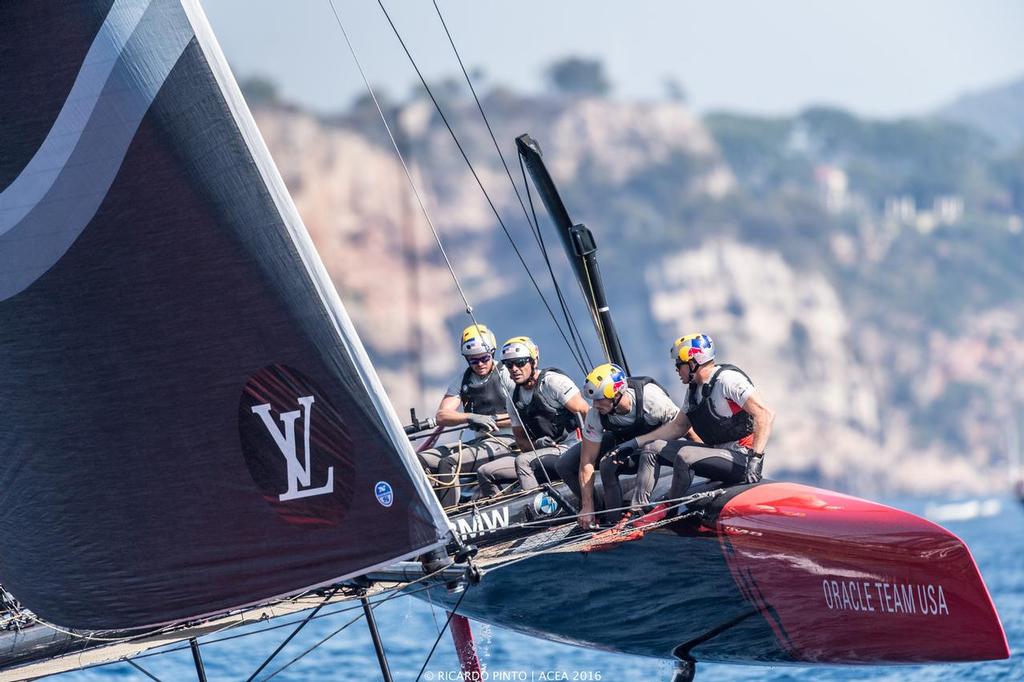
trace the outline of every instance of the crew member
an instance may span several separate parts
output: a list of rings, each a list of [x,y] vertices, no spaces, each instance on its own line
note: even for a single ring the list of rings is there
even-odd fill
[[[479,434],[469,441],[439,446],[419,453],[420,461],[431,476],[437,494],[442,506],[448,507],[459,503],[461,492],[459,477],[460,472],[474,472],[482,465],[500,458],[510,458],[514,441],[509,431],[510,424],[506,414],[506,398],[515,388],[507,370],[494,359],[496,344],[495,336],[486,326],[473,324],[465,328],[461,337],[460,349],[468,365],[466,369],[455,376],[448,387],[436,413],[436,420],[439,425],[448,427],[464,425]]]
[[[511,421],[513,434],[521,452],[514,460],[500,459],[484,465],[477,470],[482,496],[496,495],[503,486],[517,480],[524,490],[535,488],[543,481],[557,479],[556,465],[559,455],[577,440],[576,434],[582,419],[586,417],[589,407],[571,378],[556,368],[539,369],[539,350],[529,337],[519,336],[508,340],[502,347],[501,360],[516,385],[506,403],[506,409]]]
[[[670,349],[678,376],[687,389],[683,410],[667,424],[636,439],[642,448],[637,481],[651,486],[656,479],[652,472],[662,461],[673,465],[673,480],[669,500],[681,497],[691,485],[694,474],[728,484],[760,481],[764,453],[772,428],[774,413],[765,403],[747,375],[739,368],[729,364],[715,365],[715,343],[705,334],[698,333],[679,337]]]
[[[592,400],[593,408],[587,415],[584,425],[582,442],[565,452],[559,460],[557,470],[581,500],[579,524],[587,528],[593,524],[594,502],[594,468],[599,458],[606,513],[606,520],[614,522],[621,518],[623,502],[619,476],[624,473],[636,473],[636,437],[650,432],[675,418],[679,409],[661,386],[646,376],[627,377],[623,369],[616,364],[602,364],[587,374],[583,391]],[[634,500],[633,504],[647,504],[655,482],[640,487],[638,480],[637,490],[646,490],[648,495]],[[647,476],[657,476],[658,468],[645,471]],[[611,454],[601,457],[611,450]]]

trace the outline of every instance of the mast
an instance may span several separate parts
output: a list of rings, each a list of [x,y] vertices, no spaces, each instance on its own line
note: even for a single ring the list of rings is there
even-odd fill
[[[606,356],[609,361],[622,367],[629,374],[629,367],[612,318],[597,260],[597,245],[592,233],[585,225],[573,223],[550,174],[543,160],[539,144],[526,133],[516,138],[517,148],[552,219],[581,287]]]

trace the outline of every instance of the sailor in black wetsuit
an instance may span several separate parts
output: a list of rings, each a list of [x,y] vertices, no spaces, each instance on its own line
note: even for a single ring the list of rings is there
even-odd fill
[[[469,366],[452,380],[437,410],[436,419],[441,426],[465,426],[476,431],[478,435],[469,441],[440,446],[419,453],[420,462],[431,476],[437,494],[442,506],[448,507],[459,503],[461,491],[458,479],[459,472],[475,472],[479,466],[512,454],[513,441],[506,412],[506,398],[515,388],[507,370],[494,360],[496,341],[494,334],[483,325],[471,325],[462,332],[461,351]]]
[[[673,482],[668,499],[680,498],[691,485],[694,474],[729,484],[760,481],[764,453],[772,428],[774,413],[765,403],[745,373],[732,365],[715,365],[715,345],[708,335],[698,333],[680,337],[674,344],[671,351],[679,378],[687,387],[687,396],[682,411],[668,424],[638,438],[642,449],[637,480],[654,480],[653,476],[641,475],[664,462],[673,465]]]
[[[502,362],[516,386],[505,405],[512,424],[514,437],[522,452],[510,463],[507,459],[497,460],[479,468],[477,472],[482,494],[488,496],[497,494],[503,486],[518,480],[523,490],[532,489],[549,480],[557,479],[555,465],[560,454],[577,441],[577,429],[590,408],[581,396],[578,388],[565,373],[555,368],[539,369],[539,348],[527,337],[514,337],[504,344],[501,353]]]
[[[581,500],[579,523],[584,528],[592,527],[594,520],[594,469],[598,459],[606,509],[613,510],[605,513],[605,520],[615,522],[622,516],[623,502],[619,474],[636,473],[635,454],[637,436],[651,432],[674,419],[679,410],[665,390],[649,377],[627,377],[622,367],[609,363],[598,366],[589,373],[584,383],[584,394],[593,401],[593,409],[588,413],[584,424],[582,442],[565,452],[559,460],[557,467],[559,473]],[[648,504],[649,494],[633,504]],[[654,482],[637,488],[653,490]],[[659,469],[653,468],[646,475],[657,476]]]

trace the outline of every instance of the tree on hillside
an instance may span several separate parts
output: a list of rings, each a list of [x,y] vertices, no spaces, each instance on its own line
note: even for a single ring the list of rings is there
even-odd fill
[[[550,87],[556,92],[568,95],[597,96],[606,96],[611,90],[611,84],[605,72],[603,63],[598,59],[570,56],[551,63],[545,70],[545,77]]]
[[[275,104],[280,102],[280,97],[278,85],[268,77],[259,75],[255,75],[241,80],[239,86],[248,104],[252,106]]]

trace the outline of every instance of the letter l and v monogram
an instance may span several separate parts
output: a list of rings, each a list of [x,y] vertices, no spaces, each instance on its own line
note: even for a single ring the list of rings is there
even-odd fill
[[[315,401],[313,396],[298,397],[302,410],[304,435],[304,465],[299,460],[296,452],[295,423],[300,415],[299,410],[279,414],[283,429],[278,429],[271,414],[271,408],[269,403],[251,407],[252,412],[260,416],[286,461],[288,481],[288,490],[279,496],[280,501],[285,501],[332,493],[334,489],[333,483],[334,466],[328,467],[327,483],[318,487],[311,487],[311,463],[310,434],[312,405]]]

